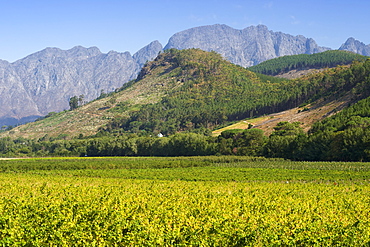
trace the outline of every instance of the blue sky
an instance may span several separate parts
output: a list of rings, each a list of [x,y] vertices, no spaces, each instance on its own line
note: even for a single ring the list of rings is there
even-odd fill
[[[31,0],[0,0],[0,59],[12,62],[48,47],[57,47],[63,49],[69,49],[77,45],[87,47],[96,46],[104,53],[114,50],[120,52],[128,51],[132,54],[152,41],[159,40],[163,46],[174,33],[197,26],[217,24],[224,24],[237,29],[242,29],[252,25],[264,24],[271,30],[313,38],[319,45],[336,49],[350,37],[360,40],[366,44],[370,44],[370,34],[369,30],[370,18],[370,1],[364,0],[343,1],[321,0],[299,1],[295,0],[227,0],[189,0],[185,1],[167,0]]]

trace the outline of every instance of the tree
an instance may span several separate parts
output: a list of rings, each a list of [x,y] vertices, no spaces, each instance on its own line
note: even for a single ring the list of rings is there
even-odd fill
[[[239,136],[236,141],[237,147],[238,147],[237,154],[242,155],[254,156],[258,156],[262,154],[263,147],[266,141],[266,138],[263,133],[263,130],[257,129],[247,129],[242,132]]]
[[[270,136],[264,148],[264,156],[276,158],[277,157],[291,159],[299,159],[301,155],[300,153],[303,145],[306,143],[306,137],[303,130],[300,126],[301,122],[295,122],[291,123],[286,121],[284,122],[279,122],[275,128],[274,126],[274,132]]]
[[[270,135],[273,136],[277,136],[275,135],[282,136],[289,136],[296,135],[304,133],[302,128],[300,127],[301,123],[299,122],[295,122],[291,123],[286,121],[282,122],[279,122],[274,128],[274,132]]]
[[[84,103],[84,97],[85,97],[83,94],[79,96],[78,101],[80,106],[82,106]]]
[[[289,159],[292,158],[292,152],[295,148],[293,144],[296,138],[296,136],[290,135],[285,136],[277,135],[270,135],[269,139],[265,146],[264,147],[264,156],[274,158],[285,158]]]
[[[74,96],[70,98],[69,102],[70,110],[74,110],[74,109],[78,108],[78,104],[79,100],[77,96]]]
[[[215,153],[215,145],[209,144],[207,140],[208,138],[202,135],[193,133],[178,133],[172,136],[171,136],[169,140],[169,144],[170,154],[174,156],[184,156],[205,155],[211,155]]]

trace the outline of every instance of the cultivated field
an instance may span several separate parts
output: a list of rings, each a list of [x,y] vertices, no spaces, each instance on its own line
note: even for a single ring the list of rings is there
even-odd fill
[[[318,162],[295,162],[257,158],[221,157],[137,158],[66,158],[34,159],[0,160],[0,245],[5,246],[281,246],[368,246],[370,242],[370,163]]]

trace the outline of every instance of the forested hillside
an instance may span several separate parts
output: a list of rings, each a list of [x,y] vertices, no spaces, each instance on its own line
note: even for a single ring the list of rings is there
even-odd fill
[[[254,72],[273,76],[290,71],[296,69],[314,69],[329,68],[334,67],[338,65],[342,65],[351,64],[354,60],[361,61],[366,60],[366,57],[361,55],[346,51],[333,50],[320,53],[312,54],[305,54],[286,56],[281,57],[268,60],[248,69]]]
[[[171,69],[165,72],[167,77],[172,79],[172,87],[160,102],[143,106],[139,111],[135,112],[127,119],[116,119],[107,129],[122,128],[128,131],[135,132],[143,130],[151,132],[161,132],[165,134],[171,134],[179,131],[203,128],[210,128],[231,120],[254,116],[256,114],[263,114],[266,110],[262,107],[277,108],[283,101],[290,102],[290,98],[295,98],[296,90],[287,90],[288,83],[281,79],[270,77],[259,77],[254,73],[224,60],[220,55],[214,52],[207,52],[197,49],[184,50],[180,51],[172,49],[163,53],[153,62],[148,63],[144,68],[138,79],[149,77],[152,69],[167,63],[171,63]]]
[[[315,147],[308,157],[311,157],[315,160],[345,160],[349,161],[356,160],[370,160],[370,96],[345,109],[332,117],[323,120],[314,124],[310,132],[308,143],[311,144],[316,143]],[[370,78],[368,77],[366,84],[370,87]]]
[[[179,131],[198,129],[209,129],[221,124],[231,121],[280,111],[295,107],[304,102],[316,100],[320,97],[338,95],[351,89],[359,82],[363,80],[363,75],[346,68],[340,67],[306,77],[294,80],[281,79],[263,75],[258,75],[248,70],[225,61],[217,54],[213,52],[210,53],[195,49],[179,51],[172,49],[164,53],[155,61],[147,64],[139,77],[150,76],[150,69],[159,66],[165,61],[172,64],[171,70],[167,72],[167,76],[173,79],[174,87],[164,96],[160,102],[143,106],[140,110],[131,114],[129,118],[121,119],[117,118],[108,125],[107,130],[122,129],[131,132],[145,131],[157,133],[172,134]]]

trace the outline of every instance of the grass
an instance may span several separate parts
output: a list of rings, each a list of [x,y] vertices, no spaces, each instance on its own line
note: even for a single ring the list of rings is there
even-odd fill
[[[221,134],[223,131],[231,129],[248,129],[250,126],[250,124],[255,125],[259,124],[265,121],[271,117],[265,116],[262,117],[254,118],[249,118],[236,123],[230,125],[220,129],[218,129],[212,132],[213,137],[214,136],[217,136]]]

